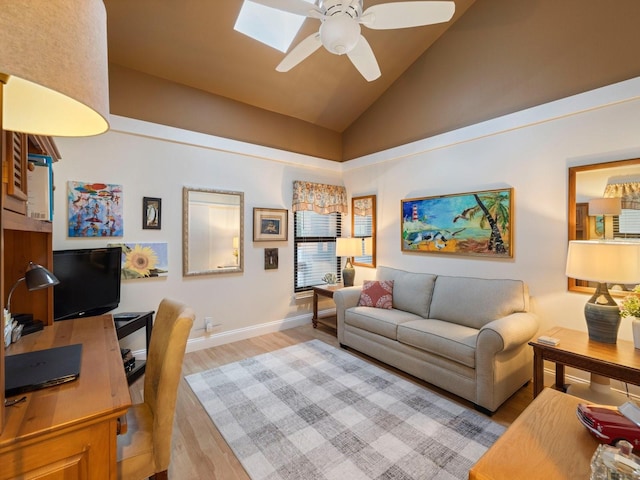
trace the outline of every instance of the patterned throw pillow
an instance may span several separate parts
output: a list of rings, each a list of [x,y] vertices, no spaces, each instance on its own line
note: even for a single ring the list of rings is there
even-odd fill
[[[385,309],[392,309],[393,291],[394,280],[385,280],[383,281],[364,281],[359,301],[359,306],[366,306]]]

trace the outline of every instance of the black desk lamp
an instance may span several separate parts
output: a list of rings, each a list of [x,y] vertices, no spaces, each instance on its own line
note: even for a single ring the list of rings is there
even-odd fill
[[[9,293],[7,303],[7,309],[11,314],[11,301],[12,295],[19,284],[24,281],[27,289],[30,291],[38,290],[54,286],[60,283],[53,273],[52,273],[44,267],[30,261],[28,266],[25,272],[25,276],[18,279],[12,287]]]

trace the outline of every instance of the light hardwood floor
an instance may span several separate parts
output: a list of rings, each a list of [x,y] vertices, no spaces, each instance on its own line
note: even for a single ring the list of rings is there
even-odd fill
[[[180,383],[174,425],[172,455],[168,476],[174,480],[195,479],[232,480],[238,479],[249,480],[247,474],[213,424],[183,377]],[[199,372],[232,362],[313,339],[319,339],[338,348],[338,343],[334,331],[320,325],[316,330],[309,325],[186,354],[183,367],[183,375]],[[532,400],[532,388],[531,383],[519,391],[504,404],[492,417],[494,421],[507,426],[521,413]],[[407,375],[402,375],[409,379],[468,407],[473,407],[470,403]],[[132,401],[136,403],[142,400],[143,379],[140,379],[130,386]],[[363,355],[358,355],[365,359],[397,373],[403,374],[397,370],[383,365]]]

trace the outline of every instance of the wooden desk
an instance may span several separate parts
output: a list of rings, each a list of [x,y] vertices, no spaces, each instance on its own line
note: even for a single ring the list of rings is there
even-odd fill
[[[555,387],[560,390],[565,390],[564,376],[565,366],[569,366],[607,377],[640,386],[640,351],[634,348],[633,342],[620,340],[615,344],[609,344],[597,342],[590,340],[587,333],[559,327],[555,327],[542,335],[558,338],[560,342],[557,346],[545,345],[535,340],[528,343],[533,347],[534,355],[534,397],[544,389],[544,360],[556,362],[556,374]]]
[[[337,329],[337,319],[336,315],[328,315],[321,318],[318,314],[318,300],[320,295],[332,299],[335,291],[344,287],[341,285],[324,285],[322,286],[313,286],[313,313],[312,322],[313,328],[317,328],[319,322],[334,329]]]
[[[576,418],[576,408],[582,399],[547,388],[531,403],[506,431],[469,471],[469,480],[509,480],[518,479],[537,480],[588,479],[590,475],[590,461],[599,443]]]
[[[127,382],[113,320],[111,314],[57,322],[41,331],[24,336],[6,350],[7,355],[78,343],[83,343],[80,377],[72,382],[26,394],[26,401],[6,409],[6,423],[0,438],[0,479],[31,478],[116,479],[116,438],[117,418],[125,414],[131,403]]]

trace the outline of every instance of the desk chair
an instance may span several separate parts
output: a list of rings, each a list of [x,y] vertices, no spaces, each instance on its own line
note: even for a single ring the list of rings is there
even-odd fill
[[[188,337],[195,315],[192,309],[171,299],[163,299],[158,309],[154,323],[147,358],[144,382],[144,403],[133,405],[126,414],[127,433],[118,436],[117,448],[118,468],[118,478],[124,480],[142,480],[150,477],[159,480],[168,478],[167,472],[171,455],[171,441],[178,385],[181,378],[182,365]]]

